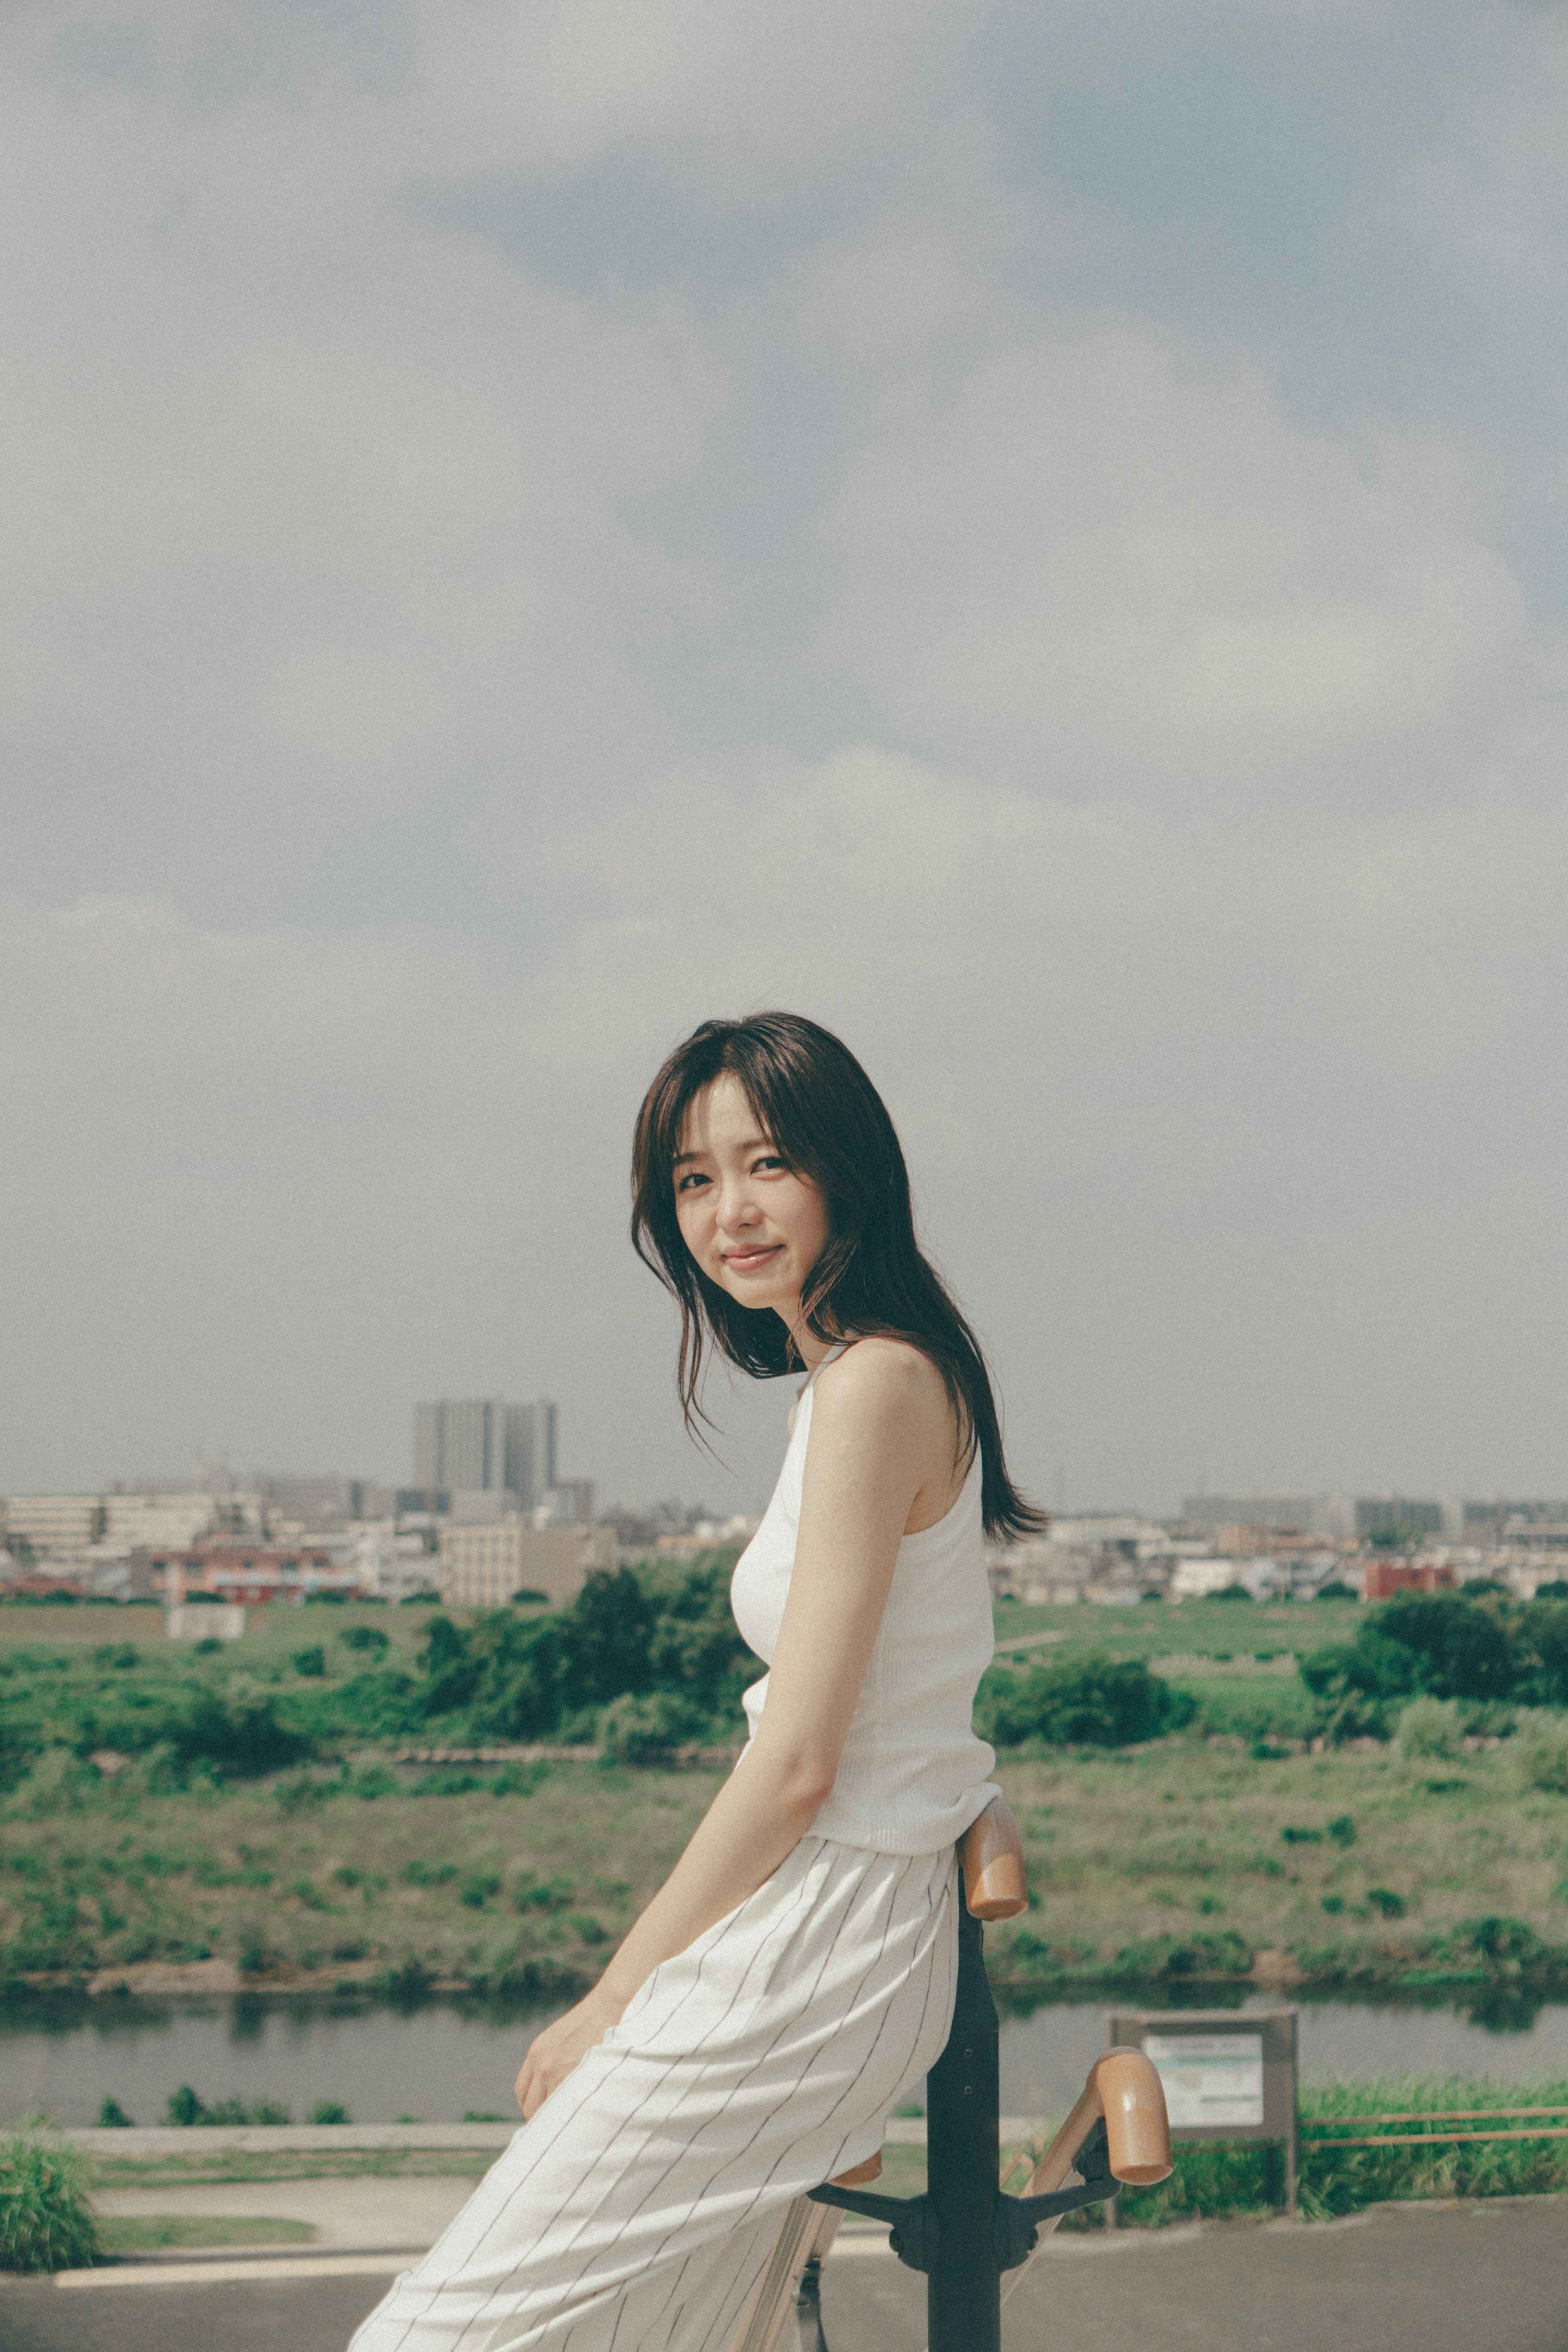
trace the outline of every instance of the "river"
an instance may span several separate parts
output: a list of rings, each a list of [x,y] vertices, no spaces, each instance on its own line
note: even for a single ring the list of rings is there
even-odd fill
[[[208,2104],[230,2096],[282,2103],[301,2122],[316,2100],[339,2101],[356,2123],[462,2120],[467,2113],[512,2116],[511,2083],[528,2040],[545,2018],[470,2000],[430,2000],[405,2009],[352,2001],[246,1995],[231,1999],[26,1999],[0,2003],[0,2123],[43,2112],[63,2126],[94,2125],[106,2095],[139,2124],[162,2123],[170,2094],[189,2083]],[[1312,2000],[1300,2004],[1300,2061],[1304,2083],[1415,2072],[1479,2074],[1511,2082],[1568,2078],[1568,2004],[1518,2013],[1510,2029],[1486,2026],[1441,2005],[1396,2004],[1383,2001]],[[1000,2034],[1003,2112],[1041,2117],[1064,2111],[1103,2042],[1107,2000],[1078,2000],[1004,2019]]]

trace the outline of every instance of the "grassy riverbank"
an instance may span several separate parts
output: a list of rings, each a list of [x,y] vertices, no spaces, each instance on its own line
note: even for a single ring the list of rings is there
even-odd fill
[[[0,1608],[0,1984],[160,1990],[159,1972],[204,1966],[209,1990],[353,1987],[397,1995],[459,1985],[545,2001],[579,1990],[672,1864],[718,1782],[718,1771],[613,1760],[646,1752],[659,1717],[730,1737],[737,1661],[717,1559],[683,1581],[662,1570],[591,1591],[579,1610],[448,1619],[423,1608],[258,1612],[238,1644],[165,1643],[156,1612]],[[1096,1676],[1094,1706],[1183,1727],[1134,1746],[1005,1748],[997,1771],[1023,1826],[1033,1892],[1030,1916],[988,1938],[998,1990],[1019,2006],[1074,1983],[1167,1989],[1181,1981],[1448,1986],[1491,2014],[1568,1990],[1568,1769],[1531,1770],[1529,1736],[1500,1702],[1437,1702],[1439,1754],[1343,1733],[1346,1705],[1394,1707],[1367,1691],[1357,1639],[1378,1629],[1354,1602],[1270,1607],[1218,1601],[1182,1607],[998,1609],[998,1658],[981,1706],[1078,1710]],[[392,1768],[398,1747],[494,1742],[531,1710],[560,1734],[600,1738],[605,1761]],[[1528,1661],[1568,1608],[1509,1616],[1500,1602],[1460,1609],[1461,1628]],[[1442,1690],[1431,1662],[1374,1642],[1371,1668],[1428,1676],[1412,1690]],[[647,1634],[664,1680],[630,1695]],[[1323,1656],[1350,1659],[1326,1697],[1314,1697]],[[1328,1706],[1338,1710],[1341,1745],[1312,1749]],[[1517,1707],[1520,1724],[1562,1724],[1548,1706]],[[622,1696],[578,1707],[570,1694],[613,1687]]]
[[[14,1795],[0,1823],[0,1928],[12,1983],[149,1982],[148,1969],[218,1959],[256,1987],[349,1985],[409,1993],[455,1983],[549,1999],[581,1986],[672,1864],[718,1782],[717,1772],[555,1765],[426,1774],[422,1792],[407,1793],[390,1771],[357,1772],[301,1795],[298,1780],[158,1794],[114,1784]],[[988,1936],[990,1971],[1002,1997],[1018,2005],[1072,1981],[1154,1985],[1193,1979],[1450,1985],[1478,2002],[1568,1992],[1568,1795],[1528,1787],[1508,1746],[1437,1762],[1374,1748],[1262,1759],[1188,1734],[1136,1750],[1004,1759],[998,1774],[1019,1818],[1029,1856],[1032,1910]]]

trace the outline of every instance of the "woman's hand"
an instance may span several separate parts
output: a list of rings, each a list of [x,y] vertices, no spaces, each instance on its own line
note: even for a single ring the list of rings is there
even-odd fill
[[[530,2119],[555,2088],[567,2078],[588,2050],[595,2046],[622,2016],[627,2003],[600,1986],[533,2040],[516,2080],[515,2094],[525,2120]]]

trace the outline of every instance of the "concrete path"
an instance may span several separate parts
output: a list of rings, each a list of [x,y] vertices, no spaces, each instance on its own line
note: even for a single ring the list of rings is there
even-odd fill
[[[1568,2352],[1568,2198],[1388,2207],[1327,2227],[1200,2225],[1190,2230],[1052,2240],[1004,2313],[1005,2352]],[[287,2262],[173,2263],[154,2284],[155,2265],[91,2275],[92,2284],[0,2281],[0,2342],[7,2352],[341,2352],[353,2328],[382,2294],[398,2255],[321,2252]],[[871,2241],[841,2242],[829,2262],[824,2294],[827,2338],[834,2352],[922,2352],[925,2283]]]
[[[269,2218],[308,2223],[319,2246],[339,2248],[423,2250],[434,2242],[478,2184],[471,2179],[417,2176],[393,2179],[362,2178],[191,2185],[99,2192],[92,2201],[101,2219],[175,2216],[222,2220]]]

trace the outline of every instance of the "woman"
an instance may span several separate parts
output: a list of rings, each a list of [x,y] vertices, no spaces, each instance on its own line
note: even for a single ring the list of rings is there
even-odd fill
[[[641,1108],[634,1145],[632,1241],[682,1308],[679,1390],[691,1425],[706,1343],[758,1378],[806,1370],[779,1483],[731,1587],[737,1623],[769,1670],[744,1697],[751,1738],[675,1867],[587,1997],[533,2041],[517,2081],[526,2126],[425,2261],[402,2277],[352,2341],[364,2352],[726,2352],[789,2200],[875,2152],[888,2110],[940,2054],[951,2019],[956,1947],[955,1842],[992,1799],[992,1751],[971,1732],[974,1689],[994,1650],[982,1534],[1040,1524],[1008,1480],[988,1374],[975,1338],[916,1244],[904,1159],[884,1106],[846,1047],[810,1020],[774,1013],[738,1023],[706,1022],[669,1057]]]

